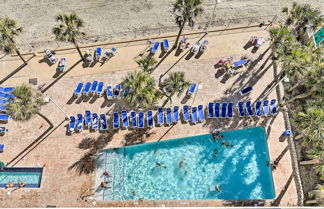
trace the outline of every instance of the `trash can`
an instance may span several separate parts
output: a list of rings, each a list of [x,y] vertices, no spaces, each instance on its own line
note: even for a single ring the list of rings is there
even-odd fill
[[[291,136],[292,135],[291,130],[288,129],[284,131],[283,135],[286,136]]]

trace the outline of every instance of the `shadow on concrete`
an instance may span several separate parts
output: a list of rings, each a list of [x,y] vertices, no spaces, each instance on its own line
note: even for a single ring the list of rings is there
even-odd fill
[[[32,151],[39,145],[47,138],[58,128],[66,121],[65,119],[58,125],[54,128],[54,127],[50,120],[45,116],[39,113],[37,114],[43,118],[43,119],[47,121],[47,122],[50,126],[46,131],[37,138],[22,151],[11,160],[5,165],[7,166],[11,165],[11,167],[15,166],[18,163]]]
[[[44,89],[40,92],[44,93],[50,88],[63,77],[68,73],[75,67],[80,63],[82,62],[82,59],[81,59],[72,66],[65,72],[63,73],[58,77]]]
[[[0,81],[0,85],[1,85],[10,78],[22,69],[28,64],[24,63],[21,65],[13,71]]]
[[[271,204],[271,206],[279,206],[281,201],[283,197],[287,191],[288,187],[289,187],[293,179],[293,174],[291,174],[287,181],[285,185],[278,196],[276,198]]]

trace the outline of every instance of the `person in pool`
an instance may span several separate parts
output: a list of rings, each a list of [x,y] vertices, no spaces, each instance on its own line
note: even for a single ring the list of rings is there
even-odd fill
[[[8,182],[5,188],[5,189],[9,188],[13,188],[14,186],[15,185],[11,182]]]
[[[230,147],[234,146],[227,141],[223,141],[225,142],[222,142],[222,145],[226,147]]]
[[[215,191],[217,192],[221,192],[220,186],[219,185],[215,185]]]
[[[216,156],[218,155],[218,150],[219,149],[215,148],[213,153],[215,157]]]
[[[166,168],[166,166],[163,166],[161,163],[157,162],[156,161],[156,166],[159,167]]]

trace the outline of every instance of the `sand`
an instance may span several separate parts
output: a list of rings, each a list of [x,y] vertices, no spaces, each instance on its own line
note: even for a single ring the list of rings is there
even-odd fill
[[[64,12],[76,11],[82,18],[85,22],[85,26],[84,31],[89,35],[86,39],[81,41],[82,44],[93,42],[99,42],[144,36],[152,36],[167,32],[172,32],[178,29],[174,22],[174,16],[172,12],[172,1],[168,0],[80,0],[18,0],[2,0],[0,3],[1,16],[7,16],[17,20],[20,25],[24,27],[24,32],[21,38],[17,39],[21,50],[28,50],[26,42],[30,43],[32,46],[38,50],[46,48],[55,48],[68,45],[67,43],[55,43],[51,30],[55,23],[55,15]],[[232,26],[236,24],[245,25],[271,20],[274,15],[281,13],[282,7],[292,5],[293,0],[222,0],[217,4],[214,16],[215,0],[203,0],[204,14],[198,19],[195,29],[204,29],[212,17],[211,27],[226,25]],[[299,3],[309,3],[315,7],[319,7],[324,12],[324,0],[295,0]]]

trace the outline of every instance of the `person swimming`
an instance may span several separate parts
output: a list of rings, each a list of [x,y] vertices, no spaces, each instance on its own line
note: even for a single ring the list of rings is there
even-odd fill
[[[220,186],[219,185],[215,185],[215,191],[217,192],[221,192]]]
[[[227,141],[223,141],[225,142],[222,142],[222,145],[226,147],[230,147],[234,146]]]
[[[215,157],[216,156],[218,155],[218,150],[219,149],[215,148],[213,153]]]
[[[165,168],[167,167],[158,162],[156,162],[156,166],[159,167]]]

